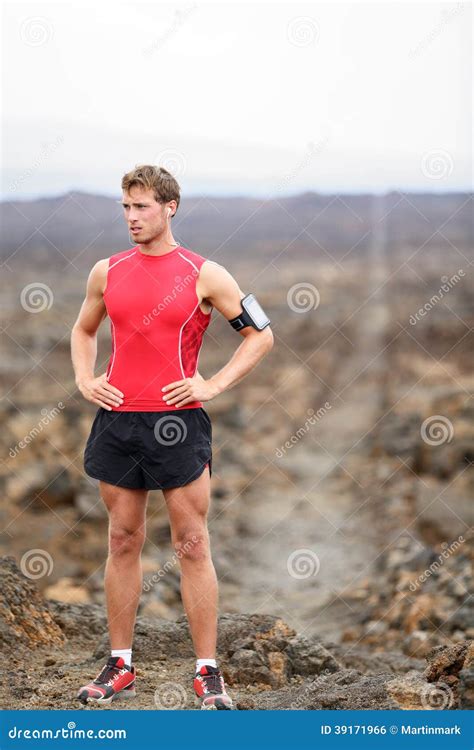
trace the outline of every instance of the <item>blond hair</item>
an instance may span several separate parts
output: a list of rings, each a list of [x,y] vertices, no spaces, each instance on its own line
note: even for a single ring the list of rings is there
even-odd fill
[[[160,203],[165,203],[175,199],[177,205],[176,212],[178,209],[180,201],[180,188],[178,183],[168,170],[162,167],[151,165],[137,165],[134,169],[127,173],[123,176],[121,186],[123,190],[128,191],[135,186],[153,190],[156,201]]]

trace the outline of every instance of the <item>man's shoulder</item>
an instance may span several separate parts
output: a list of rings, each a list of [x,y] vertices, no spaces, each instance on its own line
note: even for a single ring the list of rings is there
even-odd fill
[[[109,263],[109,267],[113,265],[114,263],[125,259],[129,257],[133,257],[136,253],[135,247],[119,251],[113,254],[106,259]]]
[[[101,259],[96,262],[92,268],[90,274],[91,278],[101,284],[105,288],[105,281],[109,271],[115,264],[135,254],[134,248],[128,248],[128,249],[115,253],[110,256]]]
[[[216,261],[209,257],[205,256],[180,245],[180,253],[184,256],[193,261],[198,261],[200,265],[206,263],[206,270],[213,268],[218,268],[223,269],[224,267]]]
[[[179,252],[181,256],[185,258],[190,263],[197,266],[200,269],[204,262],[208,261],[208,258],[186,247],[180,246]]]

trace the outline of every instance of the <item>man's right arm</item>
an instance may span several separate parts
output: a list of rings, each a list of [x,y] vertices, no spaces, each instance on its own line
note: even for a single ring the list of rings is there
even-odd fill
[[[116,388],[108,383],[105,373],[95,378],[94,370],[97,354],[97,332],[107,313],[103,297],[106,282],[109,260],[105,259],[97,262],[92,269],[88,278],[86,296],[81,307],[80,312],[72,330],[71,341],[71,352],[76,384],[83,396],[88,400],[110,411],[113,405],[118,406],[123,402],[123,394]]]

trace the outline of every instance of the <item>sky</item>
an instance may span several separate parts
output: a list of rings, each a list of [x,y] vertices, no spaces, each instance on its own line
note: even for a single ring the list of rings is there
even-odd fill
[[[323,192],[450,191],[471,189],[472,179],[472,7],[470,3],[394,2],[237,2],[113,3],[100,1],[94,4],[69,2],[4,3],[2,22],[2,200],[61,194],[73,189],[119,196],[121,176],[139,163],[161,164],[175,174],[184,194],[272,196],[311,191]]]

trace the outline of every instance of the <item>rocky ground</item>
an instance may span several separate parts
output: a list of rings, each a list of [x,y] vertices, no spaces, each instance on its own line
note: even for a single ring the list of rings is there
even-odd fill
[[[406,709],[467,708],[474,703],[474,642],[435,649],[427,655],[427,664],[416,658],[400,658],[389,653],[374,655],[363,646],[350,656],[338,645],[316,637],[299,635],[280,619],[270,615],[222,614],[219,621],[218,658],[238,710],[299,709]],[[2,680],[1,703],[3,708],[83,708],[74,698],[78,686],[87,681],[99,670],[108,653],[104,612],[98,605],[48,602],[39,593],[33,583],[22,575],[12,558],[5,557],[0,560],[0,643],[9,655],[8,680]],[[137,623],[134,650],[138,668],[136,699],[123,705],[118,701],[110,708],[193,709],[192,677],[194,657],[186,619],[181,618],[175,623],[157,618],[140,617]]]
[[[220,592],[220,659],[239,708],[467,708],[472,702],[473,601],[472,596],[472,510],[474,441],[472,395],[472,294],[464,281],[450,291],[447,305],[441,303],[413,327],[408,318],[436,290],[442,272],[428,264],[398,274],[382,293],[376,290],[398,259],[368,265],[345,265],[346,274],[321,262],[316,269],[287,269],[284,282],[275,268],[266,269],[263,301],[272,318],[276,347],[251,377],[207,406],[213,422],[214,452],[210,530]],[[15,321],[21,346],[13,349],[2,368],[11,389],[2,408],[2,440],[7,458],[0,468],[4,504],[0,508],[2,548],[25,570],[32,551],[45,574],[20,575],[11,561],[3,561],[0,632],[14,665],[11,688],[4,701],[13,707],[69,707],[74,690],[97,671],[107,650],[103,581],[108,525],[96,483],[82,473],[82,453],[95,410],[81,399],[71,379],[67,333],[56,312],[47,325],[36,317],[29,329]],[[161,493],[150,494],[144,563],[144,589],[139,611],[135,650],[142,687],[133,707],[190,707],[193,658],[179,594],[179,569],[172,561],[168,520]],[[233,345],[221,320],[210,326],[206,357],[199,362],[203,376],[216,371],[229,357]],[[303,278],[323,290],[322,303],[313,317],[288,310],[287,290]],[[28,378],[22,352],[33,352],[37,364]],[[62,405],[42,429],[34,429],[58,402]],[[101,364],[107,361],[107,348],[101,339]],[[154,575],[166,566],[166,574],[154,585]],[[65,304],[64,319],[72,317]]]

